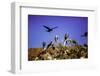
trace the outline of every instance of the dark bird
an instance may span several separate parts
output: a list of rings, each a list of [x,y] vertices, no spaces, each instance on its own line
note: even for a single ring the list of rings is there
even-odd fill
[[[49,32],[53,31],[54,29],[59,28],[57,26],[52,28],[49,27],[44,25],[43,27],[47,29],[46,31]]]
[[[84,47],[88,47],[88,45],[86,44],[84,44]]]
[[[72,43],[76,45],[79,44],[74,40],[72,40]]]
[[[50,48],[49,47],[53,45],[53,42],[52,41],[48,44],[46,49]]]
[[[46,43],[46,42],[42,42],[42,47],[45,51]]]
[[[87,37],[88,36],[88,32],[86,32],[82,35],[80,36],[82,37]]]

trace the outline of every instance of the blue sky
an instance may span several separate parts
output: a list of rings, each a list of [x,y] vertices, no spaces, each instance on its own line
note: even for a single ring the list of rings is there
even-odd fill
[[[50,41],[54,40],[54,38],[57,34],[59,38],[59,41],[63,41],[65,33],[68,33],[69,34],[69,38],[72,39],[76,40],[79,44],[82,44],[87,43],[87,39],[85,38],[83,38],[80,36],[86,32],[88,32],[88,17],[82,17],[66,16],[55,16],[39,15],[28,15],[28,48],[37,48],[42,47],[42,44],[40,43],[45,42],[48,44]],[[53,27],[57,26],[58,28],[55,29],[51,32],[46,32],[46,30],[43,26],[43,25],[50,26],[48,27]]]

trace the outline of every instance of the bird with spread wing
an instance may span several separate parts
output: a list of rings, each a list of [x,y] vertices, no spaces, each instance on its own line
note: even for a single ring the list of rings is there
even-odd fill
[[[48,32],[54,31],[53,30],[59,27],[57,27],[57,26],[52,28],[44,25],[42,26],[47,29],[45,30]]]

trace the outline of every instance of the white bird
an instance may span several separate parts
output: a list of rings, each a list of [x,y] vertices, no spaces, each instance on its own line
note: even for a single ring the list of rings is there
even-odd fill
[[[65,47],[68,41],[69,35],[66,33],[64,37],[64,45]]]
[[[58,36],[56,35],[54,39],[56,43],[58,40]]]

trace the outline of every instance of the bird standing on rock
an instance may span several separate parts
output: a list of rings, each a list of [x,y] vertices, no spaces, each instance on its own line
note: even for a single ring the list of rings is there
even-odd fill
[[[56,43],[58,40],[58,36],[56,35],[54,39]]]
[[[67,44],[67,40],[69,36],[67,33],[66,33],[64,37],[64,46]]]
[[[66,41],[68,39],[69,35],[66,33],[64,37],[64,41]]]
[[[42,42],[43,51],[44,50],[46,50],[46,42]]]
[[[47,46],[47,48],[45,49],[48,49],[51,45],[52,47],[53,42],[51,41]]]

